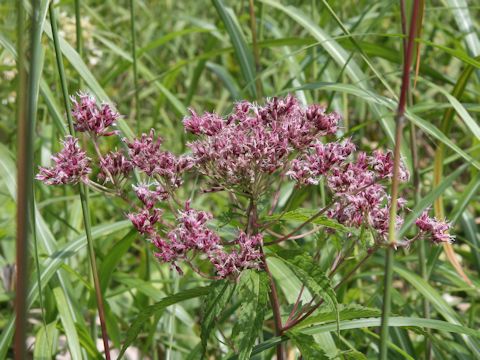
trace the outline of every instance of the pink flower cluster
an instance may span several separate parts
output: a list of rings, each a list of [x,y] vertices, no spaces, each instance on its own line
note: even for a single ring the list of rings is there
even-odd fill
[[[97,105],[95,98],[86,94],[79,94],[79,100],[72,99],[76,131],[87,132],[93,141],[97,156],[98,179],[105,185],[97,184],[87,176],[92,172],[91,160],[79,146],[76,138],[68,135],[63,142],[63,149],[52,157],[55,166],[40,169],[36,178],[48,185],[86,183],[96,190],[118,195],[131,204],[125,189],[134,169],[141,171],[142,181],[131,187],[141,205],[126,215],[140,234],[144,235],[156,248],[157,259],[170,264],[180,272],[179,261],[183,260],[194,268],[193,260],[196,256],[211,263],[218,278],[235,277],[244,269],[260,269],[265,265],[261,248],[263,240],[262,234],[251,235],[240,231],[233,241],[224,244],[219,235],[207,226],[212,217],[210,213],[193,209],[188,201],[184,207],[177,197],[186,171],[195,170],[206,177],[212,188],[235,192],[235,196],[246,196],[250,202],[261,202],[273,184],[289,178],[295,181],[298,187],[318,184],[321,178],[332,194],[332,201],[326,215],[349,227],[367,227],[375,232],[377,244],[382,244],[388,233],[391,202],[386,189],[387,183],[393,176],[393,153],[376,151],[370,155],[357,151],[351,140],[321,142],[321,137],[334,135],[338,128],[339,114],[325,112],[325,108],[317,105],[302,107],[295,97],[273,98],[262,106],[244,101],[236,104],[231,114],[225,118],[211,112],[199,115],[193,111],[184,120],[185,130],[198,137],[188,144],[192,154],[177,156],[162,149],[162,138],[155,136],[154,130],[130,141],[123,139],[128,151],[111,151],[102,156],[97,139],[116,133],[109,129],[120,116],[107,104]],[[425,212],[416,222],[420,237],[436,243],[452,242],[453,238],[449,233],[449,224],[430,217]],[[407,181],[409,177],[405,165],[401,163],[399,181]],[[175,217],[175,222],[162,218],[165,211],[169,208]],[[394,220],[398,229],[403,224],[403,218],[399,216]],[[398,209],[405,209],[405,199],[398,199]]]
[[[94,136],[110,136],[118,133],[115,131],[108,130],[109,126],[115,125],[115,121],[119,118],[119,114],[108,104],[102,104],[98,107],[95,97],[84,93],[78,93],[78,101],[75,97],[71,97],[73,105],[72,110],[72,115],[75,121],[74,126],[76,131],[83,132],[87,132]]]
[[[170,152],[161,150],[162,139],[158,136],[155,140],[155,133],[152,128],[149,134],[142,134],[141,139],[135,139],[130,142],[124,139],[129,149],[128,152],[132,162],[137,168],[151,177],[159,176],[164,180],[166,185],[173,189],[179,187],[182,183],[181,174],[192,167],[193,163],[189,156],[185,156],[177,157]]]
[[[76,184],[80,182],[87,183],[89,182],[88,176],[91,172],[90,163],[91,159],[87,157],[85,152],[78,147],[78,139],[67,135],[62,143],[63,147],[61,151],[50,158],[55,162],[54,166],[49,168],[39,167],[39,172],[36,176],[36,179],[41,181],[48,185],[71,184]]]
[[[193,253],[193,257],[198,253],[205,254],[216,270],[217,276],[223,278],[237,274],[244,269],[253,268],[258,269],[262,268],[261,254],[258,248],[262,240],[261,235],[249,236],[242,232],[232,245],[237,243],[239,248],[227,252],[219,236],[207,227],[207,222],[213,217],[209,212],[193,210],[187,202],[184,210],[180,211],[177,220],[178,224],[175,228],[167,232],[163,238],[154,228],[154,224],[159,221],[160,213],[159,209],[144,209],[135,214],[128,214],[129,218],[140,233],[146,234],[157,249],[156,256],[163,261],[169,263],[181,273],[181,268],[176,264],[179,259],[188,260],[188,255]]]
[[[133,169],[133,165],[125,156],[122,151],[113,151],[115,152],[110,152],[99,161],[100,173],[99,171],[98,178],[99,180],[105,182],[111,182],[118,183],[124,179],[127,179]]]
[[[167,200],[169,196],[167,191],[162,186],[157,183],[151,185],[147,184],[138,184],[137,186],[133,185],[133,188],[136,195],[146,208],[149,209],[153,208],[157,202]],[[155,186],[155,190],[150,190],[151,186]]]
[[[336,202],[333,208],[327,214],[346,226],[359,227],[363,225],[368,225],[376,231],[383,239],[387,236],[389,229],[389,217],[390,201],[385,186],[377,180],[393,176],[384,169],[389,169],[388,164],[390,158],[379,152],[375,152],[373,157],[367,156],[364,152],[360,152],[354,161],[344,162],[332,168],[330,173],[327,177],[327,185],[336,198]],[[395,219],[396,227],[400,228],[403,223],[403,219],[400,215]],[[398,203],[400,210],[404,204],[404,199],[399,199]],[[405,169],[405,174],[400,180],[405,180],[409,177]]]
[[[450,224],[443,221],[440,221],[435,218],[431,218],[428,216],[428,212],[425,211],[416,221],[416,226],[419,228],[421,237],[427,239],[436,244],[443,243],[451,243],[454,241],[454,237],[449,234]]]
[[[294,159],[291,163],[290,170],[286,173],[298,183],[303,185],[310,184],[317,185],[320,177],[325,175],[335,166],[343,162],[355,149],[355,145],[348,140],[343,143],[335,142],[324,144],[319,141],[315,142],[300,158]]]
[[[318,136],[332,134],[336,132],[339,117],[336,113],[326,114],[324,108],[316,105],[304,109],[292,95],[285,98],[273,98],[263,107],[247,102],[237,103],[233,112],[228,118],[224,119],[214,114],[207,113],[201,116],[192,111],[191,116],[184,119],[185,130],[202,137],[188,144],[193,154],[193,160],[197,168],[211,180],[214,185],[220,185],[227,188],[240,187],[242,191],[249,193],[259,193],[259,189],[255,188],[261,176],[269,175],[280,169],[286,169],[290,161],[290,157],[293,152],[305,149],[315,144]]]

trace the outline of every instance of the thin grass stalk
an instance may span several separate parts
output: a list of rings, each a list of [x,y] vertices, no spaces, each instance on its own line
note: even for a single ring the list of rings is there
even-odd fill
[[[17,162],[18,166],[17,177],[17,208],[16,221],[17,227],[16,250],[16,284],[15,307],[16,316],[15,323],[14,355],[15,359],[22,360],[26,358],[26,334],[27,312],[26,302],[28,287],[27,281],[28,277],[28,244],[30,236],[29,215],[29,205],[31,198],[31,186],[28,185],[32,178],[32,137],[30,131],[31,127],[29,123],[32,119],[28,117],[27,110],[27,76],[25,66],[25,54],[26,54],[24,33],[25,29],[25,12],[21,1],[17,1],[17,51],[18,55],[17,62],[18,79],[17,98],[18,149]]]
[[[106,359],[110,360],[110,354],[107,330],[106,327],[105,314],[102,295],[98,273],[91,229],[91,225],[88,201],[88,189],[82,183],[79,187],[83,219],[87,241],[89,258],[91,265],[97,305],[100,321],[102,336],[105,352]],[[59,41],[56,14],[53,4],[50,4],[49,11],[54,45],[57,64],[61,85],[65,109],[67,116],[69,131],[71,135],[75,135],[68,94],[68,90]]]
[[[260,56],[260,52],[257,40],[257,33],[256,20],[254,0],[249,0],[250,24],[252,38],[252,42],[256,72],[257,76],[256,77],[256,87],[258,99],[263,97],[263,89],[261,80],[261,76],[259,74],[261,70]]]
[[[414,204],[416,205],[421,199],[421,183],[420,179],[417,136],[416,126],[412,123],[410,123],[410,138],[412,162],[412,173],[414,189]],[[427,262],[426,255],[426,245],[424,241],[420,241],[418,244],[418,255],[421,277],[428,282]],[[406,17],[405,4],[404,0],[400,0],[402,32],[405,36],[403,40],[404,60],[406,57]],[[430,317],[430,305],[427,299],[425,297],[422,301],[423,311],[423,317],[429,319]],[[425,346],[425,359],[428,360],[431,358],[431,343],[427,335],[424,342]],[[416,74],[415,83],[417,78],[420,61],[419,54],[420,49],[417,43],[416,52]],[[409,92],[409,104],[413,104],[412,94],[413,93]],[[430,334],[430,330],[426,329],[427,333]],[[424,6],[423,1],[420,7]],[[420,28],[418,33],[420,36]]]
[[[138,75],[137,60],[136,47],[136,43],[135,20],[135,11],[134,0],[129,0],[130,10],[130,20],[131,42],[131,49],[133,65],[133,71],[135,94],[135,117],[137,118],[136,123],[136,128],[138,135],[141,131],[140,120],[140,103],[139,96]]]
[[[410,21],[409,33],[404,62],[401,90],[396,117],[395,148],[394,149],[394,163],[389,220],[389,234],[388,239],[389,243],[386,250],[385,263],[384,289],[380,337],[380,348],[379,359],[383,360],[387,360],[389,331],[388,322],[390,314],[391,302],[391,291],[393,275],[393,260],[394,262],[393,249],[397,241],[396,225],[397,207],[397,203],[399,191],[400,154],[403,127],[405,120],[405,113],[410,84],[410,72],[413,54],[414,41],[417,31],[417,19],[419,15],[419,10],[420,0],[415,0],[413,4],[412,15]]]
[[[421,186],[419,170],[418,151],[416,127],[412,122],[410,125],[410,134],[412,154],[413,172],[413,181],[415,192],[415,205],[421,200]],[[426,245],[424,241],[418,241],[418,257],[421,277],[426,281],[428,281],[426,250]],[[430,305],[427,299],[422,299],[423,311],[423,318],[430,319]],[[425,338],[425,359],[427,360],[431,359],[431,343],[427,335]],[[426,329],[427,333],[430,333],[430,330]]]
[[[81,13],[80,9],[81,1],[82,0],[75,0],[74,5],[75,3],[75,18],[76,40],[76,50],[79,55],[80,59],[81,58],[83,57],[83,41],[82,34]],[[83,81],[81,76],[79,74],[78,77],[78,89],[81,89],[83,85]]]
[[[140,90],[138,82],[138,74],[137,57],[136,44],[135,7],[134,0],[130,0],[129,4],[130,8],[130,21],[131,43],[131,50],[133,65],[134,88],[135,92],[134,96],[135,98],[135,109],[136,127],[137,134],[140,134],[141,130],[140,115],[140,105],[139,92]],[[145,255],[146,267],[145,271],[144,280],[148,281],[150,277],[150,251],[147,245],[144,250],[145,250]]]

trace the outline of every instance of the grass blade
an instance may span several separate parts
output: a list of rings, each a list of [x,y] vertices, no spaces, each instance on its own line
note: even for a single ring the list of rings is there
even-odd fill
[[[232,42],[233,47],[243,75],[248,90],[250,95],[253,99],[256,99],[258,95],[256,90],[255,83],[256,76],[253,58],[251,50],[249,49],[240,29],[235,21],[233,12],[226,8],[222,0],[212,0],[214,6],[218,14],[223,22]]]

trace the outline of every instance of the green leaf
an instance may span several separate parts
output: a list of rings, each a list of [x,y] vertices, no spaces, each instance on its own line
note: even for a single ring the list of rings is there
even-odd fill
[[[131,230],[129,233],[116,244],[115,244],[111,250],[104,259],[101,264],[99,273],[100,281],[102,292],[105,292],[112,274],[125,253],[127,252],[138,233],[134,230]]]
[[[474,24],[470,12],[469,5],[466,0],[446,0],[448,5],[448,9],[453,12],[453,18],[456,22],[458,26],[461,33],[461,37],[465,42],[468,48],[470,53],[474,56],[480,56],[480,41],[477,34],[475,25]]]
[[[247,85],[246,86],[252,98],[256,99],[257,95],[255,85],[255,70],[252,53],[247,44],[236,21],[234,19],[234,14],[225,7],[222,0],[212,0],[213,3],[230,37],[242,74]]]
[[[67,344],[70,352],[70,354],[73,360],[82,360],[82,355],[80,347],[79,336],[75,324],[74,320],[69,310],[69,306],[65,297],[63,290],[59,287],[54,287],[53,292],[57,305],[57,307],[67,340]]]
[[[207,62],[206,67],[211,71],[218,76],[230,93],[233,100],[236,101],[240,101],[241,99],[240,91],[236,81],[228,71],[225,67],[219,65],[211,62]]]
[[[453,325],[461,327],[461,323],[460,318],[456,312],[451,308],[437,291],[425,280],[416,274],[397,265],[398,266],[394,266],[394,271],[411,284],[419,291],[446,320]],[[467,345],[476,355],[480,356],[480,344],[476,341],[467,337],[463,337]],[[478,336],[480,332],[478,332],[474,335]],[[469,333],[468,335],[473,335]]]
[[[136,339],[143,326],[149,319],[152,316],[163,311],[167,307],[177,303],[183,301],[210,294],[211,286],[206,287],[199,287],[182,291],[178,293],[166,297],[162,300],[154,304],[147,307],[140,312],[130,327],[127,332],[125,341],[123,346],[117,359],[121,359],[127,349]]]
[[[302,357],[306,360],[316,360],[329,359],[320,345],[316,343],[314,338],[310,335],[303,334],[297,331],[290,330],[286,334],[291,340],[294,345],[301,351]]]
[[[98,351],[96,347],[96,343],[92,339],[86,329],[77,326],[77,331],[79,336],[79,340],[82,347],[86,350],[89,355],[88,359],[91,359],[102,360],[103,358],[102,354]]]
[[[263,218],[267,221],[273,221],[278,220],[283,221],[304,222],[306,221],[318,213],[318,210],[302,208],[298,208],[287,212],[283,214],[276,214]],[[312,224],[324,226],[333,229],[345,232],[350,232],[355,231],[341,224],[336,221],[325,216],[320,216],[311,221]]]
[[[356,304],[350,304],[346,305],[340,304],[338,308],[338,315],[341,321],[363,318],[377,317],[381,315],[381,310],[373,308],[364,307],[360,305]],[[329,322],[336,321],[337,316],[336,312],[330,311],[327,309],[320,309],[316,314],[309,317],[299,324],[296,328],[303,328],[315,323]]]
[[[262,328],[266,307],[267,309],[269,287],[268,286],[268,278],[265,272],[260,273],[254,270],[245,270],[241,276],[239,286],[239,296],[241,300],[241,306],[238,312],[238,318],[234,326],[232,333],[232,337],[237,347],[238,351],[237,355],[240,360],[250,359],[250,355],[254,344]]]
[[[56,352],[57,346],[58,335],[57,324],[56,320],[44,326],[42,325],[38,331],[35,337],[34,354],[33,353],[34,360],[40,360],[51,359]]]
[[[389,317],[389,326],[392,327],[426,328],[477,337],[480,337],[480,331],[463,326],[450,323],[445,321],[411,317]],[[381,318],[360,319],[344,321],[340,321],[339,326],[340,330],[348,330],[375,327],[379,327],[381,322]],[[275,346],[280,343],[288,340],[288,336],[284,336],[280,337],[274,337],[256,346],[252,352],[252,355],[256,355]],[[333,323],[328,323],[307,328],[301,330],[301,333],[311,335],[335,331],[337,324]]]
[[[236,287],[236,286],[228,281],[219,281],[212,284],[212,293],[207,296],[204,303],[204,313],[201,325],[201,343],[205,353],[211,332],[214,327],[217,320],[217,316],[221,313],[230,301]]]
[[[277,252],[277,256],[279,256],[299,279],[309,290],[314,295],[320,296],[335,312],[337,321],[339,320],[338,305],[335,293],[332,287],[329,279],[319,267],[311,256],[299,248],[298,250],[281,250]]]

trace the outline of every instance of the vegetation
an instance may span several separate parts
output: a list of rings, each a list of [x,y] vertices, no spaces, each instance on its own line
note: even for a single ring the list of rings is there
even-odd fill
[[[480,92],[479,7],[464,0],[426,1],[229,1],[156,1],[35,0],[0,3],[0,97],[3,105],[0,114],[0,268],[0,358],[49,359],[65,355],[75,359],[125,358],[176,359],[272,359],[302,358],[309,359],[471,359],[480,357],[479,306],[480,239],[478,233],[480,148],[477,100]],[[355,175],[346,179],[347,169]]]

